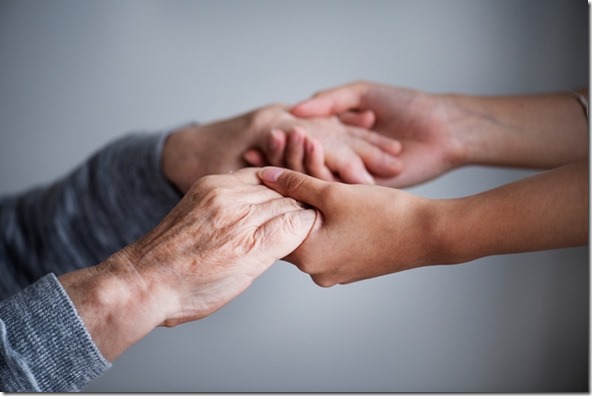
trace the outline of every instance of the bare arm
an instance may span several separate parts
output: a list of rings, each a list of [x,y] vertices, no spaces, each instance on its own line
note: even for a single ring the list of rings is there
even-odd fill
[[[581,105],[573,94],[566,92],[552,94],[502,97],[488,97],[453,95],[445,95],[441,97],[446,104],[450,128],[456,130],[456,135],[461,142],[463,148],[461,153],[463,164],[484,164],[547,169],[563,165],[588,155],[588,136],[586,115]]]
[[[402,163],[400,175],[377,180],[378,184],[398,188],[425,182],[459,166],[474,164],[497,165],[547,169],[563,165],[588,155],[588,144],[587,119],[580,102],[569,91],[543,95],[499,96],[481,96],[450,94],[431,94],[415,90],[365,82],[357,82],[322,92],[294,107],[291,112],[301,117],[315,117],[337,114],[343,119],[351,119],[351,113],[367,114],[371,112],[375,116],[354,118],[357,125],[372,129],[401,142],[402,151],[399,157]]]
[[[468,197],[434,202],[436,240],[440,241],[437,249],[442,252],[442,262],[451,263],[468,261],[481,257],[495,254],[512,253],[585,245],[588,241],[588,158],[488,191]]]
[[[349,185],[322,181],[305,175],[277,168],[265,168],[259,173],[265,184],[283,195],[292,197],[313,206],[321,213],[306,240],[288,259],[310,275],[316,283],[325,286],[351,282],[423,266],[467,262],[483,256],[585,245],[588,239],[588,171],[587,158],[571,164],[489,191],[468,197],[448,200],[433,200],[415,196],[399,190],[377,186]]]

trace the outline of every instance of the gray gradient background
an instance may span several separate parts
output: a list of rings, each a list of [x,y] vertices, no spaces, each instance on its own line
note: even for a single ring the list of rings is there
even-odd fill
[[[60,177],[103,144],[132,130],[160,130],[193,120],[205,122],[232,115],[276,101],[292,103],[321,89],[361,78],[436,92],[454,91],[479,94],[504,94],[566,89],[588,85],[588,4],[583,1],[141,1],[1,1],[0,5],[0,193],[15,192]],[[290,264],[278,262],[237,299],[209,318],[172,329],[157,329],[122,356],[105,376],[85,388],[89,391],[338,391],[582,391],[588,388],[589,285],[588,248],[581,248],[484,258],[469,264],[415,270],[324,290]],[[453,172],[409,191],[428,197],[454,197],[475,193],[533,173],[525,171],[473,167]]]

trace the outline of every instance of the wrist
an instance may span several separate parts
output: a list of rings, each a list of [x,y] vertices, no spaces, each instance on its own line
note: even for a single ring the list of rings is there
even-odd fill
[[[465,165],[473,164],[535,168],[551,168],[563,165],[587,155],[588,143],[586,116],[579,101],[571,94],[563,92],[546,94],[505,96],[442,95],[442,99],[446,104],[447,124],[458,142],[461,163]]]
[[[161,163],[163,173],[166,179],[184,194],[199,179],[204,176],[214,174],[223,174],[238,170],[244,166],[241,155],[248,145],[247,137],[243,132],[247,129],[248,121],[245,117],[236,117],[231,119],[213,122],[201,125],[191,124],[173,131],[167,138],[163,147]]]
[[[131,265],[127,253],[123,250],[110,257],[102,263],[96,266],[87,268],[60,276],[59,280],[71,299],[93,340],[103,355],[107,360],[112,361],[132,345],[147,334],[164,320],[164,316],[154,296],[152,288]]]
[[[454,264],[468,262],[486,256],[500,252],[499,247],[503,245],[504,240],[508,239],[507,232],[509,231],[505,225],[500,229],[496,229],[496,219],[500,218],[502,214],[492,212],[483,206],[482,194],[458,198],[438,200],[434,201],[434,213],[438,214],[434,219],[434,230],[433,235],[438,256],[441,264]]]
[[[390,234],[399,235],[398,240],[395,259],[395,271],[448,263],[447,258],[450,257],[446,227],[450,227],[450,223],[443,217],[443,201],[421,197],[409,194],[401,195],[402,191],[393,189],[400,194],[394,202],[404,202],[403,197],[408,197],[403,206],[395,209],[399,213],[404,213],[402,218],[385,212],[384,219],[389,222],[384,228],[383,234],[388,236]],[[386,242],[380,245],[388,249],[386,257],[393,254],[392,245]]]
[[[447,230],[451,227],[451,223],[447,220],[448,217],[446,212],[450,209],[446,205],[445,201],[441,200],[429,199],[421,198],[420,204],[416,210],[419,220],[417,223],[419,225],[418,242],[420,259],[418,267],[451,263],[452,251]]]
[[[199,157],[198,153],[193,154],[187,149],[192,145],[201,146],[199,141],[202,138],[199,132],[200,128],[198,124],[195,123],[176,129],[167,136],[162,149],[161,160],[162,173],[168,182],[181,192],[184,193],[190,188],[192,180],[198,177],[199,171]]]
[[[448,199],[430,200],[428,215],[430,227],[426,237],[430,242],[429,250],[432,260],[431,264],[455,264],[469,261],[473,259],[470,250],[471,246],[469,242],[470,238],[466,231],[465,224],[461,220],[466,213],[467,208],[464,205],[464,198]],[[469,230],[469,233],[476,230]]]
[[[447,151],[449,160],[455,167],[459,167],[478,163],[482,143],[479,139],[481,135],[474,133],[475,127],[475,114],[484,110],[476,108],[470,96],[455,94],[443,94],[441,95],[435,95],[439,100],[445,116],[444,126],[448,131],[449,139],[451,142]]]

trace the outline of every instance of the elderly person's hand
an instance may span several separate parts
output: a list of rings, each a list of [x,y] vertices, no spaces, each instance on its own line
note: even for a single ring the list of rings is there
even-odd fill
[[[205,317],[217,310],[241,293],[262,273],[277,260],[287,255],[300,245],[311,229],[315,218],[315,210],[307,209],[293,199],[284,197],[262,185],[256,175],[256,169],[245,169],[233,174],[204,177],[193,185],[181,201],[159,225],[141,239],[118,252],[99,265],[64,275],[58,278],[74,303],[93,339],[105,357],[112,360],[158,325],[171,326]]]
[[[401,146],[397,141],[358,127],[344,124],[336,117],[300,119],[289,113],[287,106],[277,104],[267,106],[236,117],[200,125],[189,125],[172,132],[165,142],[162,159],[162,167],[166,178],[184,194],[198,178],[211,174],[222,174],[240,169],[248,165],[257,166],[268,164],[283,166],[300,171],[311,169],[315,176],[333,179],[333,174],[346,181],[354,183],[373,183],[373,176],[392,177],[400,172],[400,163],[397,157]],[[304,137],[297,132],[291,135],[290,143],[291,150],[285,154],[286,141],[278,130],[292,131],[305,130],[309,139],[315,139],[321,159],[311,166],[303,167]]]

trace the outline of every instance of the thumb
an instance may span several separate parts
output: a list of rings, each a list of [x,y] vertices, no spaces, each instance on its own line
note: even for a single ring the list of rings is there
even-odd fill
[[[319,199],[320,191],[328,182],[320,180],[302,173],[281,168],[271,167],[266,167],[258,170],[258,176],[266,186],[274,190],[284,196],[290,197],[296,200],[307,204],[316,207]]]
[[[342,123],[359,127],[359,128],[370,129],[374,126],[376,120],[376,116],[373,111],[369,110],[364,110],[362,111],[347,111],[338,115],[338,116]]]
[[[365,92],[367,88],[365,84],[352,84],[318,93],[312,98],[301,102],[292,107],[291,112],[294,115],[300,117],[312,117],[336,115],[351,110],[358,109],[363,106]]]

